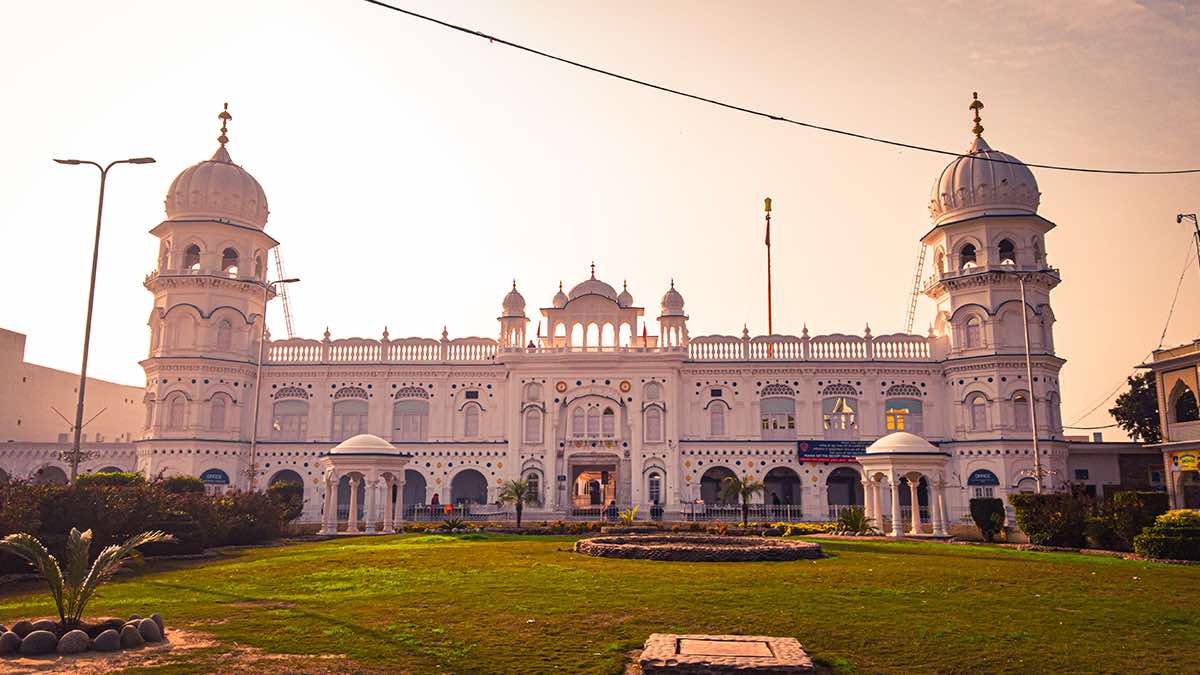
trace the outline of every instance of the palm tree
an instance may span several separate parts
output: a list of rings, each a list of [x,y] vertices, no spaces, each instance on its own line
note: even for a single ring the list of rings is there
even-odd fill
[[[498,495],[499,501],[503,503],[514,503],[516,511],[517,528],[521,527],[524,504],[536,504],[538,500],[538,495],[529,482],[524,480],[511,480],[504,484]]]
[[[742,528],[747,527],[750,501],[753,495],[764,490],[764,484],[750,477],[743,479],[733,476],[727,476],[724,480],[721,488],[720,497],[723,502],[734,501],[740,501],[742,514]]]
[[[111,545],[103,549],[89,568],[88,564],[92,535],[91,529],[81,532],[73,527],[66,542],[67,569],[65,575],[56,557],[52,555],[38,539],[28,533],[14,533],[0,540],[0,550],[21,557],[30,563],[48,583],[57,608],[63,630],[68,631],[78,626],[87,603],[91,600],[100,584],[112,577],[126,561],[140,559],[139,546],[152,543],[176,541],[173,536],[161,531],[144,532],[133,536],[120,545]]]

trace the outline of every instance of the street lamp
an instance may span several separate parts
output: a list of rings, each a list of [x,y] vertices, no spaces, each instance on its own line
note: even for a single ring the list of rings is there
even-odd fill
[[[152,157],[140,157],[114,161],[103,167],[99,164],[90,160],[68,159],[53,159],[57,163],[67,165],[87,164],[96,167],[100,172],[100,182],[95,234],[84,336],[82,359],[72,446],[69,457],[70,465],[70,483],[75,483],[81,458],[80,446],[83,421],[87,366],[90,342],[90,335],[92,320],[102,218],[107,172],[116,164],[147,164],[156,162]]]
[[[1016,276],[1019,284],[1022,313],[1022,318],[1024,326],[1024,352],[1027,381],[1029,388],[1028,404],[1029,408],[1032,433],[1032,448],[1034,456],[1035,489],[1037,494],[1042,494],[1043,490],[1042,478],[1043,474],[1041,464],[1039,446],[1037,412],[1035,402],[1035,390],[1033,382],[1030,343],[1029,324],[1027,314],[1028,309],[1026,300],[1025,281],[1025,275],[1021,272],[1001,268],[997,271]]]
[[[264,357],[266,330],[266,311],[270,293],[277,284],[288,284],[300,281],[297,277],[266,282],[263,286],[263,295],[264,305],[261,319],[260,336],[254,388],[253,393],[254,398],[253,417],[250,444],[250,453],[248,473],[250,491],[254,491],[256,487],[257,469],[256,456],[257,436],[260,408],[260,396],[259,391],[261,383],[262,368]]]

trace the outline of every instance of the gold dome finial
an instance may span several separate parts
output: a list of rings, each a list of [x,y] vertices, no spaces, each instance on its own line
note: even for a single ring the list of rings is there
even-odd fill
[[[764,212],[770,213],[772,209],[772,201],[770,197],[766,197],[764,200]]]
[[[218,117],[221,121],[221,135],[217,138],[222,147],[228,142],[227,131],[227,122],[233,118],[228,111],[228,103],[224,102],[224,109],[219,113]]]
[[[981,136],[985,128],[981,124],[981,118],[979,114],[979,111],[984,108],[984,104],[978,99],[978,93],[973,91],[973,100],[969,107],[974,113],[974,124],[972,131],[977,137]]]
[[[595,264],[593,260],[591,263],[591,278],[595,280]]]

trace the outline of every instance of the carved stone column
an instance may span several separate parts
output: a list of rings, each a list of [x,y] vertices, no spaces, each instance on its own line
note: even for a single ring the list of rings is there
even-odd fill
[[[366,506],[364,516],[366,534],[372,534],[377,532],[377,528],[376,524],[377,518],[377,498],[379,490],[379,479],[372,479],[367,482],[366,495]]]
[[[337,530],[337,493],[338,481],[335,473],[331,472],[325,476],[324,485],[325,490],[324,497],[324,507],[322,515],[322,525],[321,534],[329,535],[336,534]]]
[[[892,521],[891,536],[899,538],[903,536],[903,527],[900,506],[899,490],[900,488],[898,477],[893,475],[889,477],[889,486],[891,495],[891,515]]]
[[[947,524],[944,495],[945,491],[945,483],[939,479],[935,488],[936,500],[931,500],[931,503],[936,503],[937,509],[937,514],[933,524],[933,534],[943,536],[947,535]]]
[[[393,517],[394,519],[394,505],[392,500],[393,486],[393,479],[390,475],[384,478],[384,491],[383,508],[382,531],[389,534],[394,532]]]
[[[915,535],[923,534],[919,505],[918,495],[919,477],[915,479],[909,477],[909,486],[911,498],[911,517],[910,534]]]
[[[347,533],[357,533],[360,531],[358,525],[358,487],[362,483],[362,479],[356,475],[349,478],[349,486],[350,490],[349,501],[349,510],[347,522]]]

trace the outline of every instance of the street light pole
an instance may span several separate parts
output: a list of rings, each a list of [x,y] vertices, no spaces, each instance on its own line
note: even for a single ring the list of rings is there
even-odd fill
[[[248,472],[249,489],[252,493],[256,489],[257,469],[256,457],[257,435],[259,420],[261,395],[259,391],[261,384],[262,368],[264,357],[266,330],[266,312],[271,290],[278,284],[288,284],[298,282],[299,278],[291,278],[268,282],[263,285],[263,299],[264,303],[261,317],[260,336],[254,388],[252,394],[254,398],[253,415],[250,444],[250,452]]]
[[[1029,390],[1028,402],[1030,414],[1032,433],[1032,447],[1034,455],[1035,489],[1037,494],[1042,494],[1043,490],[1042,474],[1038,438],[1038,424],[1035,400],[1035,390],[1033,382],[1030,345],[1029,324],[1027,314],[1027,306],[1024,276],[1017,273],[1020,290],[1023,322],[1024,326],[1024,339],[1026,374]]]
[[[77,477],[78,467],[81,460],[81,436],[83,424],[86,378],[94,304],[94,300],[102,219],[107,173],[116,164],[146,164],[156,162],[151,156],[114,161],[103,167],[94,161],[73,159],[54,159],[56,163],[67,165],[77,165],[84,164],[95,166],[100,172],[100,182],[93,251],[85,326],[82,358],[72,445],[69,457],[70,461],[70,483],[74,483]]]

